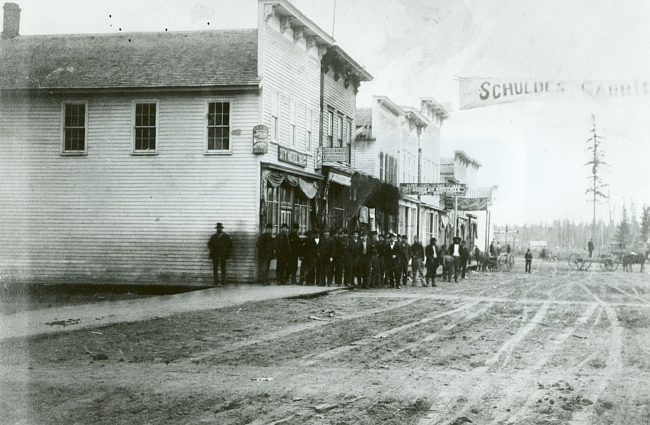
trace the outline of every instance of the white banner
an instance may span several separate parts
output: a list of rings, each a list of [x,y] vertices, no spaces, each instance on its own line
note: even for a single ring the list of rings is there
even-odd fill
[[[519,101],[526,101],[575,94],[597,98],[618,98],[641,95],[646,96],[650,95],[650,82],[613,82],[591,81],[553,81],[531,80],[515,80],[470,77],[472,78],[459,78],[459,91],[460,109],[469,109]]]

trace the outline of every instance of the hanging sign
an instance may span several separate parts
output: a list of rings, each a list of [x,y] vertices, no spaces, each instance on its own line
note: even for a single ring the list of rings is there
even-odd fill
[[[400,183],[400,192],[405,195],[438,195],[442,194],[453,195],[464,195],[466,191],[466,185],[462,184],[427,183]]]
[[[267,140],[269,136],[269,131],[267,126],[263,125],[258,125],[253,128],[253,154],[266,154],[268,151],[268,145]]]
[[[461,211],[476,211],[487,210],[488,202],[488,198],[468,198],[461,197],[457,198],[458,203],[456,208]]]

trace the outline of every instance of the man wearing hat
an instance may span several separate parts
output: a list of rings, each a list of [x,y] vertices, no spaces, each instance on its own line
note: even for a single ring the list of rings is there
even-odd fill
[[[386,272],[390,287],[400,288],[402,265],[400,258],[402,254],[401,253],[400,244],[395,241],[395,234],[391,233],[388,233],[388,240],[386,248]]]
[[[403,281],[403,285],[407,287],[408,281],[408,275],[409,265],[411,261],[411,254],[410,245],[408,242],[408,236],[403,234],[399,242],[400,250],[400,257],[399,255],[401,266],[400,275]]]
[[[349,244],[348,233],[346,229],[342,228],[335,239],[336,255],[334,261],[334,274],[336,285],[339,286],[343,284],[345,278],[347,284],[348,279],[346,263],[347,263],[349,255]]]
[[[449,248],[449,255],[453,256],[454,268],[454,279],[456,283],[458,280],[458,276],[461,266],[461,253],[462,247],[460,243],[462,239],[456,235],[453,239],[453,244]]]
[[[226,285],[226,263],[228,258],[229,258],[232,247],[232,243],[228,234],[223,231],[224,227],[222,223],[217,223],[215,227],[216,229],[216,233],[212,235],[208,242],[209,256],[213,263],[213,284],[219,286],[218,273],[219,267],[221,270],[221,276],[222,284]]]
[[[317,242],[317,274],[316,279],[319,286],[330,286],[333,281],[333,264],[336,253],[336,245],[334,240],[330,236],[329,228],[325,228]]]
[[[298,223],[293,223],[292,229],[289,233],[289,239],[291,251],[288,269],[288,273],[290,284],[294,284],[298,283],[298,261],[299,257],[302,257],[303,245],[303,241],[299,234],[299,227]]]
[[[288,233],[288,225],[284,222],[280,228],[280,233],[275,237],[277,258],[277,277],[279,285],[284,285],[287,283],[289,272],[289,266],[291,255],[291,246]]]
[[[271,260],[274,254],[274,244],[272,236],[272,223],[266,224],[264,232],[258,237],[256,244],[258,255],[258,267],[259,281],[264,285],[269,285],[268,278],[268,274]]]
[[[441,253],[440,249],[437,244],[437,238],[431,238],[429,245],[425,248],[426,264],[426,287],[430,279],[432,282],[432,287],[436,287],[435,280],[437,272],[438,267],[440,263],[441,257]]]
[[[371,231],[369,240],[371,257],[370,260],[370,270],[369,287],[379,287],[381,282],[380,275],[380,261],[383,261],[383,256],[381,256],[379,252],[383,247],[381,246],[377,237],[378,236],[376,231]]]
[[[305,285],[314,285],[315,275],[316,277],[317,257],[317,243],[314,237],[314,232],[310,230],[306,232],[306,237],[303,242],[301,254],[302,260],[300,270],[300,284],[305,283]]]

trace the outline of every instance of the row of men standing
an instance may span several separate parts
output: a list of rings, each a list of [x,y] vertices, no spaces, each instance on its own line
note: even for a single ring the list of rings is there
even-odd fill
[[[434,285],[438,267],[444,264],[444,254],[436,244],[436,239],[432,238],[429,245],[425,249],[416,236],[412,245],[405,234],[399,239],[393,232],[378,236],[376,231],[370,232],[370,239],[366,233],[353,231],[350,238],[344,228],[337,236],[332,238],[328,229],[324,229],[322,233],[307,232],[304,238],[300,237],[297,224],[293,225],[290,233],[287,225],[283,224],[278,235],[273,239],[271,224],[267,224],[265,230],[257,239],[259,281],[265,285],[269,284],[269,271],[271,260],[277,257],[277,273],[278,285],[299,284],[329,286],[334,285],[358,286],[364,288],[387,286],[398,288],[407,284],[409,267],[411,265],[413,286],[418,278],[423,286]],[[458,244],[450,246],[452,257],[458,257],[454,264],[454,276],[456,281],[461,268],[464,279],[466,267],[461,266],[464,257],[466,263],[469,256],[466,248]],[[298,274],[298,259],[303,260]]]

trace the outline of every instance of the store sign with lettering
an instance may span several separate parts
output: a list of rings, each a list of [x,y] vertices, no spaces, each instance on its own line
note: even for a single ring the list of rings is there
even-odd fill
[[[322,147],[322,156],[323,154],[322,161],[325,162],[348,162],[348,147]]]
[[[269,131],[267,126],[263,125],[258,125],[253,128],[253,154],[266,154],[268,151],[268,145],[267,140],[269,136]]]
[[[439,195],[443,194],[452,195],[464,195],[466,191],[466,185],[459,184],[453,185],[441,183],[404,183],[400,184],[400,192],[405,195]]]
[[[278,159],[279,161],[288,163],[302,167],[307,167],[307,155],[303,153],[299,152],[280,146],[278,148]]]

